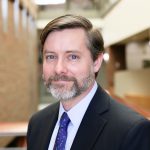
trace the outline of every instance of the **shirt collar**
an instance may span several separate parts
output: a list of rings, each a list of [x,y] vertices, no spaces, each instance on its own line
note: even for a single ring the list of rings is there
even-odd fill
[[[94,95],[96,91],[98,86],[96,82],[96,80],[94,84],[94,85],[89,93],[78,103],[72,108],[67,112],[68,115],[70,119],[72,124],[75,126],[79,126],[79,124],[80,124],[85,113]],[[60,103],[59,111],[58,120],[60,120],[60,118],[65,111],[62,105],[62,103]]]

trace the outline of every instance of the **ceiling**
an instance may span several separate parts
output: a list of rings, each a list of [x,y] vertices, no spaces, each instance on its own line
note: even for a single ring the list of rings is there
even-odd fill
[[[85,17],[86,17],[92,21],[93,25],[97,27],[102,28],[103,24],[102,18],[112,7],[114,5],[119,1],[117,0],[66,0],[66,3],[57,5],[38,5],[37,25],[37,26],[39,30],[43,28],[49,21],[59,16],[66,14],[72,14],[81,15]]]
[[[104,6],[104,3],[109,2],[109,0],[81,0],[83,1],[79,0],[65,0],[67,1],[63,4],[51,5],[40,5],[38,11],[39,12],[38,17],[41,18],[46,18],[53,17],[57,16],[58,13],[60,15],[62,13],[64,14],[69,13],[73,13],[82,15],[86,15],[86,17],[100,17],[100,7],[101,9],[103,4]]]

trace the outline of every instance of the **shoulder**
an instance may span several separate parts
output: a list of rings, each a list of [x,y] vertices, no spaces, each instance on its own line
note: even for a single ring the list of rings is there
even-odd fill
[[[109,115],[109,119],[117,126],[121,125],[120,131],[121,130],[123,130],[123,128],[127,129],[132,127],[136,125],[139,125],[145,123],[145,122],[150,123],[146,118],[137,112],[135,111],[131,108],[117,101],[110,97],[110,108],[108,113]]]
[[[52,120],[56,121],[54,120],[57,119],[57,114],[59,113],[57,113],[59,109],[59,103],[55,103],[51,105],[50,105],[43,109],[39,111],[32,115],[29,121],[28,126],[27,136],[29,137],[31,133],[31,129],[34,133],[38,132],[41,127],[45,127],[49,121],[50,119],[52,123]]]
[[[40,122],[44,120],[45,119],[49,118],[50,119],[53,115],[57,113],[59,108],[59,103],[58,102],[53,104],[52,104],[41,110],[37,112],[32,115],[29,122]]]
[[[132,122],[132,125],[131,122],[129,127],[128,125],[128,130],[126,131],[124,135],[124,139],[121,145],[123,146],[121,146],[123,150],[149,150],[150,148],[150,121],[144,118],[141,117],[136,120],[137,121]]]
[[[137,112],[126,106],[118,102],[112,98],[110,96],[110,103],[109,118],[110,124],[108,125],[110,128],[109,132],[113,127],[114,129],[114,133],[122,139],[122,148],[123,146],[125,150],[127,149],[130,150],[134,149],[138,150],[139,149],[141,150],[142,148],[141,144],[142,146],[145,142],[145,150],[149,149],[150,147],[150,121],[146,118]],[[130,148],[129,146],[130,144]]]
[[[106,108],[104,112],[104,113],[101,114],[101,117],[103,117],[103,119],[107,120],[108,124],[107,125],[109,129],[114,128],[115,131],[116,129],[116,132],[121,132],[126,131],[134,126],[138,124],[139,125],[144,123],[142,122],[147,122],[149,124],[150,122],[140,114],[132,109],[128,107],[114,99],[100,87],[99,87],[96,94],[95,99],[97,105],[96,108],[98,110],[105,106]]]
[[[126,105],[119,102],[108,94],[107,92],[100,87],[99,87],[96,94],[96,98],[94,98],[98,100],[97,104],[99,108],[103,106],[100,105],[106,106],[107,104],[107,108],[104,114],[102,115],[104,116],[109,120],[115,121],[115,125],[118,121],[118,123],[126,124],[125,125],[132,123],[131,124],[135,122],[138,122],[140,120],[144,120],[142,119],[147,120],[142,115],[135,111],[131,108],[127,106]]]
[[[121,142],[119,142],[118,146],[122,148],[120,149],[127,150],[142,150],[144,146],[145,149],[143,150],[147,150],[150,149],[150,121],[143,116],[137,112],[128,107],[114,99],[108,94],[104,91],[100,91],[99,94],[100,95],[102,94],[103,96],[99,96],[99,101],[107,101],[104,103],[107,103],[107,110],[101,114],[101,117],[106,120],[107,123],[104,130],[105,130],[105,134],[103,135],[107,140],[108,143],[112,143],[112,147],[113,146],[116,140]],[[110,132],[112,136],[113,134],[113,139],[111,135],[110,137]]]

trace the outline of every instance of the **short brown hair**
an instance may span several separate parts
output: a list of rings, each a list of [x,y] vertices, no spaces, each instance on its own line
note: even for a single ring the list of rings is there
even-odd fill
[[[93,29],[93,26],[91,22],[87,19],[81,16],[73,15],[65,15],[57,18],[48,23],[44,29],[43,30],[40,37],[41,43],[43,49],[43,46],[48,35],[49,34],[54,31],[57,31],[65,29],[81,28],[84,29],[87,36],[87,47],[90,51],[94,61],[97,59],[98,55],[104,51],[104,42],[101,34],[99,30],[97,29]]]

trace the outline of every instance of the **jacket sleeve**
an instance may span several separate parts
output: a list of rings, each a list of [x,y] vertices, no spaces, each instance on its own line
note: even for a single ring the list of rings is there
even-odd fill
[[[31,120],[30,120],[28,125],[27,136],[27,150],[30,150],[30,144],[31,140],[30,139],[31,127]]]
[[[147,119],[143,119],[137,122],[129,129],[127,134],[126,135],[123,143],[122,146],[121,150],[150,150],[150,121],[146,120]]]

